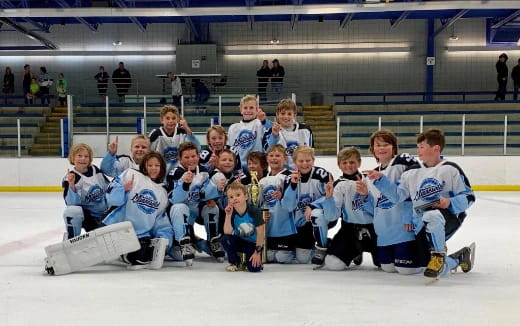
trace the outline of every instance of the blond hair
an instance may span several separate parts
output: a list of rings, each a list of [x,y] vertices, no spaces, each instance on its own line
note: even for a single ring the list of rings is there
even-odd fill
[[[268,154],[272,152],[278,152],[282,154],[285,158],[287,156],[286,149],[283,145],[279,144],[275,144],[267,151],[267,155]]]
[[[258,107],[258,102],[256,96],[248,94],[241,98],[240,103],[240,107],[241,107],[246,104],[245,103],[250,101],[254,101],[257,107]]]
[[[83,150],[86,150],[89,154],[90,158],[89,159],[89,165],[91,165],[93,160],[93,153],[92,149],[88,144],[82,143],[78,143],[73,145],[69,152],[68,159],[71,165],[74,165],[74,156],[79,152]]]
[[[178,119],[180,119],[180,115],[179,111],[177,107],[173,105],[164,105],[161,109],[160,114],[160,118],[163,118],[167,113],[171,112],[175,115],[176,115]]]
[[[133,146],[134,142],[138,140],[143,140],[147,143],[149,147],[151,146],[149,137],[145,135],[135,135],[131,140],[131,146]]]
[[[246,186],[241,183],[237,182],[233,182],[229,184],[226,189],[226,196],[230,190],[239,190],[243,192],[246,196],[248,195],[248,191]]]
[[[314,161],[315,157],[314,155],[315,153],[313,148],[306,145],[300,145],[294,150],[293,155],[293,160],[296,161],[298,154],[309,154],[312,158]]]
[[[346,147],[341,149],[337,156],[337,160],[338,164],[340,164],[342,160],[343,161],[352,157],[353,156],[355,156],[357,161],[361,164],[361,154],[358,148],[354,147]]]
[[[214,131],[218,133],[219,134],[224,135],[225,141],[226,144],[228,139],[226,131],[221,125],[215,125],[210,127],[207,129],[206,138],[208,146],[210,142],[210,140],[209,142],[210,132],[213,131]]]
[[[277,114],[284,111],[291,111],[295,113],[296,116],[297,108],[297,107],[295,103],[292,99],[286,98],[288,99],[282,99],[278,104],[276,110],[276,114]]]

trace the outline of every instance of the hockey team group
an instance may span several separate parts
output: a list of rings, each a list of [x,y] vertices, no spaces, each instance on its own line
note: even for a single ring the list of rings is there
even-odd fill
[[[246,95],[240,101],[241,121],[231,125],[227,132],[222,126],[212,126],[206,131],[207,145],[203,148],[175,106],[165,105],[160,112],[161,127],[152,131],[149,136],[139,135],[132,138],[131,155],[118,155],[118,138],[111,142],[99,168],[92,164],[93,152],[90,146],[82,143],[73,145],[69,154],[70,168],[63,181],[66,208],[63,215],[66,231],[62,242],[46,247],[46,271],[54,275],[66,274],[98,264],[119,264],[131,269],[158,269],[167,264],[192,266],[198,252],[205,252],[217,262],[228,261],[226,271],[262,272],[265,263],[312,264],[316,270],[346,270],[351,264],[362,265],[364,252],[370,252],[373,264],[385,272],[405,274],[423,273],[429,282],[459,268],[468,273],[474,265],[475,247],[474,242],[448,255],[446,242],[463,223],[467,210],[476,200],[468,179],[458,164],[443,159],[444,135],[440,129],[430,129],[417,136],[417,157],[398,151],[398,141],[393,132],[385,129],[374,132],[369,139],[370,150],[379,165],[372,170],[360,171],[361,153],[356,147],[344,147],[336,156],[341,175],[336,180],[328,170],[314,165],[313,135],[309,127],[296,121],[296,105],[291,99],[283,99],[277,104],[275,121],[270,121],[259,107],[256,96]],[[196,235],[195,223],[205,226],[205,235]],[[338,222],[340,227],[331,240],[327,234]]]

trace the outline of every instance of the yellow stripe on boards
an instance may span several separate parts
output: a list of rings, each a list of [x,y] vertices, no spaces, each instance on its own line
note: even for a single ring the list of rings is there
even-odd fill
[[[60,186],[0,186],[0,192],[60,192],[64,189]]]

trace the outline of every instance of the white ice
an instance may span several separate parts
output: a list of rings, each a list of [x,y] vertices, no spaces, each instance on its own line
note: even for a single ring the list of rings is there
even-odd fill
[[[520,193],[477,192],[477,199],[462,227],[448,243],[449,251],[454,251],[475,240],[477,244],[475,268],[469,273],[458,272],[427,286],[422,275],[405,276],[385,273],[372,267],[368,254],[363,265],[341,272],[315,271],[308,265],[267,265],[262,273],[225,272],[225,264],[213,262],[209,257],[199,256],[191,268],[181,267],[167,267],[157,271],[147,270],[131,271],[115,266],[96,266],[85,271],[63,276],[49,276],[43,273],[44,246],[60,241],[64,230],[61,216],[64,205],[60,193],[0,193],[0,201],[3,211],[0,220],[0,325],[264,325],[415,325],[520,325],[520,287],[520,213]]]

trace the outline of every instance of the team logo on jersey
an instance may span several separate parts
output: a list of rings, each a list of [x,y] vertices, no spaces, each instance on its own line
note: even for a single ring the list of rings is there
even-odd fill
[[[255,131],[251,132],[250,130],[241,130],[237,138],[236,138],[234,142],[233,145],[234,148],[241,147],[239,148],[245,149],[250,148],[252,145],[256,140],[257,136],[257,132]]]
[[[304,213],[307,206],[309,206],[312,202],[313,201],[309,194],[303,194],[305,195],[301,195],[297,204],[296,210],[301,212]]]
[[[159,202],[156,197],[153,191],[147,189],[143,189],[140,193],[136,193],[131,200],[134,204],[135,203],[140,210],[147,214],[151,214],[155,212],[159,207]]]
[[[379,198],[378,196],[376,207],[378,207],[382,209],[389,209],[393,207],[394,205],[387,197],[381,194]]]
[[[102,202],[104,198],[105,192],[100,186],[100,185],[97,184],[90,187],[85,197],[85,201],[88,203],[94,202],[98,203]]]
[[[198,203],[200,200],[200,193],[202,186],[200,185],[195,185],[189,190],[186,201],[189,202],[194,203]]]
[[[425,201],[433,201],[438,199],[441,192],[442,192],[445,182],[440,182],[436,179],[432,178],[428,178],[423,180],[421,184],[419,189],[415,195],[413,200],[416,201],[422,200]]]
[[[286,145],[286,152],[287,156],[292,157],[295,150],[298,146],[298,143],[293,141],[288,141]]]
[[[175,147],[168,147],[163,151],[163,155],[167,163],[173,163],[177,162],[178,154],[178,149]]]
[[[360,210],[362,209],[363,201],[360,194],[358,193],[356,193],[354,197],[354,198],[351,203],[353,211]]]
[[[272,195],[276,192],[276,188],[272,185],[269,185],[263,189],[263,199],[267,206],[271,208],[275,206],[276,202],[276,198]]]

